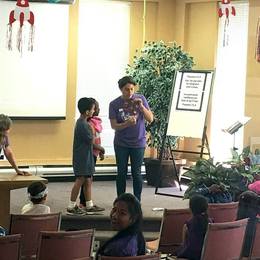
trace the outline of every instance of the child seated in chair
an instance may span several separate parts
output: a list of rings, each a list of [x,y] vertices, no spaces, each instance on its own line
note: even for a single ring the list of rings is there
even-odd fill
[[[46,214],[50,213],[50,207],[46,205],[45,204],[47,196],[48,190],[46,186],[43,182],[32,182],[34,183],[30,184],[27,190],[29,199],[30,199],[30,203],[29,203],[22,207],[21,214],[29,214],[31,215]]]
[[[119,196],[113,203],[113,207],[110,214],[111,222],[113,229],[119,232],[98,249],[96,260],[100,255],[109,256],[114,256],[118,257],[131,256],[144,255],[146,250],[145,249],[145,241],[141,230],[141,226],[143,218],[142,211],[140,203],[137,198],[133,195],[128,193],[124,193]]]
[[[242,256],[244,257],[248,257],[250,253],[250,251],[253,241],[254,233],[256,225],[257,219],[257,214],[260,214],[260,199],[258,195],[254,192],[250,191],[245,191],[240,195],[237,216],[237,220],[243,219],[245,218],[249,218],[248,222],[244,239],[244,243],[242,252]]]
[[[189,221],[187,221],[183,228],[183,244],[177,252],[177,256],[181,258],[187,258],[190,260],[199,260],[201,256],[202,246],[203,248],[204,238],[208,227],[208,223],[213,222],[209,218],[207,213],[208,205],[207,199],[201,195],[195,195],[190,198],[189,205],[191,211],[193,216]]]
[[[205,184],[201,184],[199,188],[194,191],[194,195],[197,194],[202,195],[207,199],[208,203],[228,203],[232,202],[232,195],[221,186],[216,184],[213,184],[209,186],[206,186]]]

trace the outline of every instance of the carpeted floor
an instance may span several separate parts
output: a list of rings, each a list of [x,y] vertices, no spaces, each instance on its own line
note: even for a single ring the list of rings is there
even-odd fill
[[[180,198],[171,197],[159,195],[155,195],[155,188],[147,185],[144,183],[143,187],[142,198],[142,206],[144,217],[162,217],[162,211],[156,211],[152,208],[184,208],[188,207],[188,201]],[[50,206],[52,212],[56,212],[59,211],[65,214],[70,195],[70,192],[74,182],[50,182],[48,185],[48,195],[46,204]],[[109,215],[112,205],[112,203],[116,196],[115,181],[95,181],[93,184],[92,195],[94,203],[106,209],[104,215]],[[24,189],[20,189],[11,191],[11,213],[20,213],[21,207],[28,202],[27,195],[25,187]],[[128,179],[127,184],[127,192],[132,192],[132,181]]]

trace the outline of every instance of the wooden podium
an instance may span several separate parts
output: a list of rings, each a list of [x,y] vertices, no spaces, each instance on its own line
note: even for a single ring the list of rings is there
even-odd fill
[[[27,187],[33,182],[37,181],[41,181],[47,184],[47,180],[43,178],[36,176],[22,176],[18,175],[15,173],[0,173],[0,225],[7,229],[9,229],[10,214],[10,191],[16,189]]]

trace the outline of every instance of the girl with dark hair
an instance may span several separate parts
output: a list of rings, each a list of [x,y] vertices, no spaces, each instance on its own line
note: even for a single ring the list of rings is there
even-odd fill
[[[243,257],[248,257],[250,253],[251,246],[253,241],[254,233],[257,220],[257,215],[260,214],[260,199],[258,195],[254,192],[250,191],[245,191],[240,195],[237,216],[237,220],[243,219],[245,218],[249,218],[246,230],[243,247],[242,254]]]
[[[102,246],[98,249],[96,260],[101,255],[122,257],[126,256],[130,256],[145,255],[145,241],[141,229],[142,222],[143,218],[141,206],[138,200],[133,195],[128,193],[124,193],[117,198],[114,202],[110,215],[112,228],[119,232]]]
[[[201,255],[205,234],[206,234],[208,225],[211,221],[208,217],[207,211],[208,205],[207,199],[203,196],[199,195],[195,195],[190,199],[189,206],[193,216],[189,221],[187,221],[183,228],[183,243],[182,247],[178,250],[177,255],[179,257],[187,258],[190,260],[199,260]]]

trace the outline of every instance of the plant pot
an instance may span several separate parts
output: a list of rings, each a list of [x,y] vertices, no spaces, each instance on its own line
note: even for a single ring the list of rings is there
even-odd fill
[[[145,158],[144,160],[146,172],[146,177],[147,183],[148,185],[156,187],[158,182],[158,187],[175,187],[176,175],[174,171],[173,162],[172,160],[164,160],[162,161],[161,172],[161,179],[159,174],[160,168],[160,161],[157,159]],[[177,170],[178,170],[178,166],[176,165],[177,166]]]

